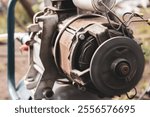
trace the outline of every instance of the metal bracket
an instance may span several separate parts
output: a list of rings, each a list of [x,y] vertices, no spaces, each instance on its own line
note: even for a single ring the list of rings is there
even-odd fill
[[[52,89],[54,84],[57,79],[58,78],[59,78],[56,66],[54,60],[54,58],[52,54],[52,43],[51,43],[53,38],[53,34],[54,34],[57,28],[58,21],[58,17],[57,14],[49,14],[49,15],[38,17],[39,20],[43,22],[43,30],[41,42],[40,57],[41,60],[45,70],[41,78],[38,82],[38,84],[35,91],[34,98],[35,99],[40,99],[47,98],[47,94],[48,93],[43,93],[44,92],[48,90],[48,92],[52,92]]]

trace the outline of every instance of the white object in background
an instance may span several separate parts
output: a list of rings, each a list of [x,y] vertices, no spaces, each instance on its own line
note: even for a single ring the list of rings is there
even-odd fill
[[[92,11],[106,12],[105,11],[106,9],[105,8],[100,2],[100,0],[73,0],[74,5],[79,8],[83,10]],[[107,7],[111,9],[114,5],[116,1],[117,0],[101,0]]]
[[[126,12],[140,12],[140,10],[138,6],[140,6],[144,8],[146,8],[149,4],[150,3],[149,0],[116,0],[116,3],[115,12],[120,15],[124,14]]]

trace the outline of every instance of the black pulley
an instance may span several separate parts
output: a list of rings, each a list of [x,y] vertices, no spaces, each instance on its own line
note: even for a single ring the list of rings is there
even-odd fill
[[[141,48],[137,43],[136,41],[127,37],[116,37],[108,40],[104,42],[98,47],[93,56],[90,65],[90,74],[92,82],[94,85],[96,89],[106,96],[111,96],[120,95],[125,93],[129,91],[137,85],[141,78],[144,70],[144,56]]]

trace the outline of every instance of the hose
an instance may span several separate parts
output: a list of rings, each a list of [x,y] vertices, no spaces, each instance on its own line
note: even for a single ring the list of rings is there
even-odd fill
[[[15,24],[14,11],[16,3],[16,0],[9,0],[8,7],[7,20],[7,24],[8,40],[7,51],[8,55],[7,64],[8,62],[7,69],[7,77],[8,87],[9,93],[12,99],[14,100],[18,100],[19,98],[19,97],[16,90],[15,79],[15,65],[14,58],[15,60],[14,52],[15,54],[14,50],[15,52],[14,47],[15,43],[14,42],[14,28]]]

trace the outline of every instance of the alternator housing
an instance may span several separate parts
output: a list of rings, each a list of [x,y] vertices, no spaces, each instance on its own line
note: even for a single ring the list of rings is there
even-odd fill
[[[126,29],[123,33],[121,29],[117,31],[111,28],[105,17],[96,15],[87,16],[89,17],[85,16],[78,18],[67,25],[64,29],[61,35],[58,36],[54,47],[54,51],[55,61],[58,68],[72,83],[77,85],[79,87],[83,87],[80,89],[85,89],[95,93],[95,92],[99,95],[103,97],[107,96],[108,97],[124,94],[134,88],[141,78],[144,68],[144,59],[142,51],[139,45],[133,39],[133,35]],[[101,60],[105,61],[102,67]],[[106,73],[100,73],[105,71],[103,69],[107,69]],[[103,60],[103,56],[106,57],[106,60]],[[115,44],[118,39],[119,43]],[[111,49],[114,50],[111,53]],[[114,46],[111,46],[111,42],[112,44]],[[132,55],[134,53],[138,54]],[[131,63],[134,61],[136,63]],[[117,26],[117,24],[113,24]],[[100,51],[103,50],[103,52]]]

